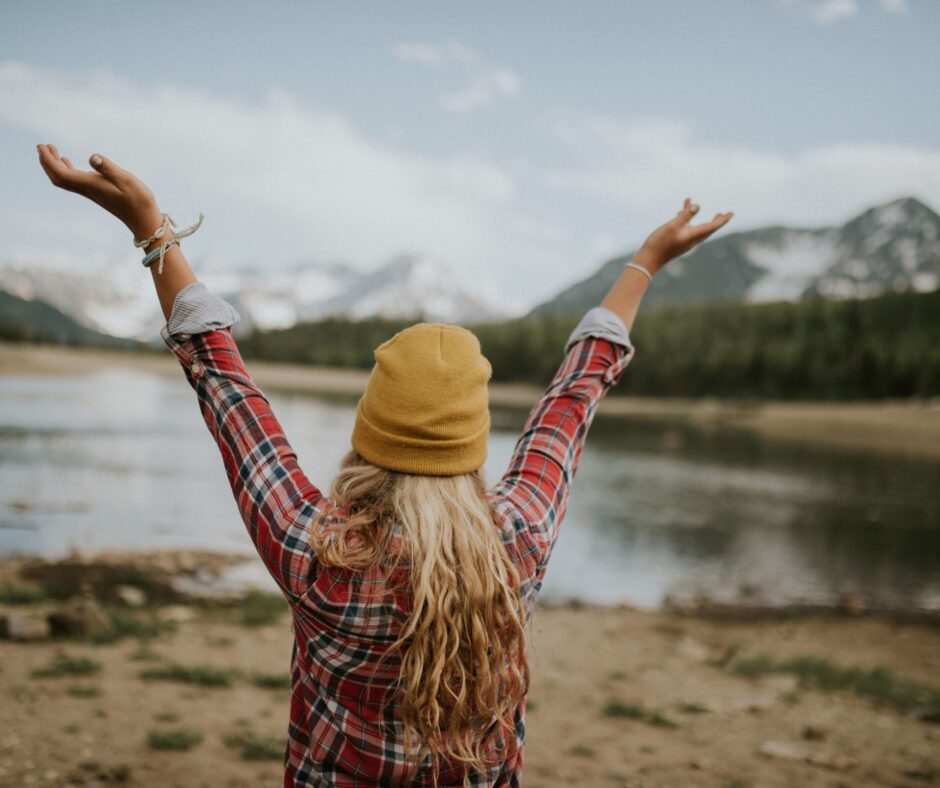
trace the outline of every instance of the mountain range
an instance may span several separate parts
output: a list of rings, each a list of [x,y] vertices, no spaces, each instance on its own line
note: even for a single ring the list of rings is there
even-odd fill
[[[793,301],[811,297],[839,298],[872,296],[891,290],[931,291],[940,287],[940,216],[928,206],[914,197],[905,197],[869,209],[840,226],[815,228],[773,226],[717,236],[666,266],[654,279],[644,296],[644,304],[678,304],[724,300],[744,302]],[[606,261],[594,274],[568,287],[553,298],[535,307],[530,314],[576,315],[599,303],[636,251]]]
[[[666,266],[655,278],[644,297],[644,304],[678,304],[724,300],[751,302],[872,296],[890,290],[930,291],[940,287],[940,215],[915,197],[905,197],[868,209],[840,226],[812,228],[773,226],[720,235]],[[243,317],[233,332],[244,335],[258,329],[276,329],[327,317],[419,319],[469,324],[501,320],[509,316],[500,303],[462,280],[441,261],[410,254],[398,256],[376,270],[364,272],[343,264],[306,264],[287,269],[233,268],[227,263],[209,261],[196,267],[196,274],[211,290],[231,302]],[[74,324],[76,341],[92,341],[97,334],[156,342],[164,320],[147,279],[125,261],[91,270],[56,269],[40,265],[0,265],[0,290],[12,296],[1,302],[4,313],[16,314],[16,335],[43,337],[41,326],[31,327],[31,321],[56,326],[56,340]],[[632,252],[607,261],[593,274],[561,291],[557,296],[535,307],[530,314],[577,315],[599,303],[632,256]],[[52,320],[52,312],[63,315],[69,320]],[[32,310],[22,302],[45,305]]]
[[[442,262],[415,255],[400,255],[375,271],[363,272],[342,264],[309,264],[287,269],[233,268],[226,264],[210,262],[195,269],[198,276],[210,290],[229,301],[243,318],[233,328],[235,335],[251,333],[255,329],[287,328],[297,323],[335,316],[357,319],[375,317],[469,323],[499,320],[507,315],[495,301],[464,282]],[[125,338],[155,340],[164,321],[148,278],[140,277],[140,270],[123,264],[77,271],[54,269],[43,266],[9,265],[0,268],[0,289],[21,299],[45,302],[87,329]]]

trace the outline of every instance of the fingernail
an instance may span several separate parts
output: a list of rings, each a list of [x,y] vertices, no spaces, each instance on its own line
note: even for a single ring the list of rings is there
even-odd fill
[[[92,165],[96,167],[100,166],[102,162],[101,156],[96,154],[92,156],[91,161]]]
[[[691,212],[694,213],[698,212],[700,208],[700,206],[696,204],[692,204],[690,208]]]

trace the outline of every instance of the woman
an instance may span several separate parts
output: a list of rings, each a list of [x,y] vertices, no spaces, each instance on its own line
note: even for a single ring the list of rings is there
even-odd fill
[[[599,306],[589,311],[569,337],[558,372],[531,412],[504,476],[487,490],[482,473],[489,429],[487,386],[491,370],[473,333],[453,325],[419,322],[376,348],[375,364],[357,409],[351,447],[327,496],[305,476],[267,400],[247,373],[230,331],[239,314],[196,280],[178,245],[195,227],[177,232],[142,181],[97,153],[90,158],[92,171],[79,170],[52,145],[38,145],[40,162],[53,184],[93,200],[125,223],[145,255],[167,323],[160,332],[196,393],[207,427],[216,441],[242,518],[260,555],[291,606],[294,629],[289,737],[285,758],[285,786],[448,785],[518,786],[522,776],[525,697],[530,682],[523,635],[567,506],[570,488],[597,405],[634,356],[629,335],[644,291],[657,271],[728,223],[732,213],[717,214],[709,224],[690,225],[698,208],[688,198],[677,216],[651,234]]]

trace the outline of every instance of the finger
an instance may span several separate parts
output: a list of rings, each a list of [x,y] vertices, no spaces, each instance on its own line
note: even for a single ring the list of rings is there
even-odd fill
[[[697,242],[703,240],[728,223],[733,216],[733,212],[717,213],[711,222],[689,228],[692,233],[693,239]]]
[[[691,198],[687,197],[684,202],[683,207],[678,213],[675,220],[679,226],[683,226],[689,223],[691,220],[699,210],[699,206],[692,202]]]
[[[95,153],[89,158],[89,162],[95,171],[104,176],[107,180],[116,185],[127,177],[126,171],[119,167],[109,159],[101,154]]]
[[[72,162],[68,158],[63,156],[64,157],[60,157],[62,162],[63,162],[69,170],[74,169]]]
[[[58,187],[71,191],[85,193],[89,190],[99,189],[104,180],[96,173],[79,170],[68,166],[53,152],[54,146],[47,145],[38,146],[41,165],[52,183]]]

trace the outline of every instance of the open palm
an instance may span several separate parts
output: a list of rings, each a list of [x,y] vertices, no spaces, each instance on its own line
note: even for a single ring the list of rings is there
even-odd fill
[[[53,144],[41,144],[37,146],[40,164],[52,183],[59,188],[82,195],[94,202],[122,221],[134,234],[136,238],[147,238],[162,222],[162,216],[152,191],[138,178],[130,172],[121,168],[100,154],[93,154],[88,160],[94,170],[89,171],[77,169],[68,158],[61,155]]]
[[[637,255],[647,260],[649,265],[660,268],[673,259],[687,252],[705,240],[722,227],[733,217],[733,212],[717,213],[710,222],[691,226],[691,220],[699,210],[699,206],[692,203],[691,198],[686,198],[683,207],[674,218],[654,230],[645,241]]]

